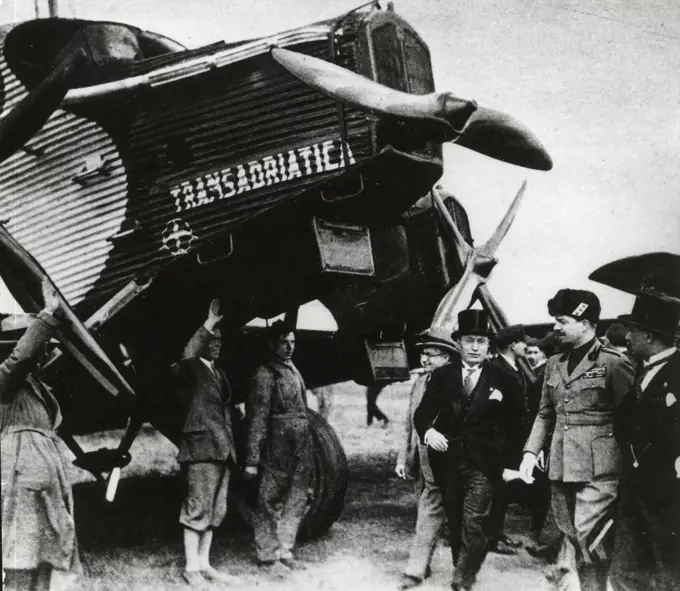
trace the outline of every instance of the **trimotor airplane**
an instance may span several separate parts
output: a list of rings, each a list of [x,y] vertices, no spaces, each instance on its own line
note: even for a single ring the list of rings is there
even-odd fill
[[[57,287],[67,312],[59,336],[61,346],[41,371],[58,396],[66,418],[61,434],[82,466],[112,485],[129,457],[129,448],[143,420],[177,442],[182,418],[164,377],[215,296],[221,299],[225,314],[223,363],[240,393],[257,360],[256,334],[242,329],[250,320],[286,313],[292,322],[301,304],[319,299],[333,315],[339,328],[333,337],[312,330],[299,335],[296,362],[310,387],[351,379],[363,384],[406,379],[408,367],[404,338],[433,324],[453,329],[457,310],[478,298],[501,327],[505,317],[484,284],[496,262],[495,253],[518,208],[524,185],[490,241],[473,249],[467,215],[457,200],[435,184],[443,172],[442,143],[448,141],[510,164],[548,171],[553,162],[535,135],[511,116],[435,89],[427,44],[394,10],[371,3],[338,17],[266,38],[187,49],[164,36],[119,23],[50,18],[6,26],[0,30],[0,274],[24,312],[40,310],[40,283],[46,275]],[[336,435],[321,417],[311,412],[317,454],[311,505],[304,527],[308,535],[324,531],[340,514],[347,480],[347,463]],[[119,425],[130,419],[119,449],[84,454],[72,435]]]

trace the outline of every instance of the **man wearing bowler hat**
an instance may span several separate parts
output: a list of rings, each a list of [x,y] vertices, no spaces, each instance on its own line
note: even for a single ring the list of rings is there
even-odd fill
[[[418,586],[428,575],[438,536],[444,522],[445,514],[441,487],[435,480],[428,459],[427,447],[420,442],[413,426],[414,414],[421,400],[432,371],[448,363],[453,356],[458,356],[456,346],[448,331],[438,328],[430,328],[422,333],[416,345],[420,350],[420,362],[425,373],[414,382],[409,399],[409,407],[395,471],[400,478],[406,478],[408,474],[418,476],[419,499],[417,512],[416,531],[412,543],[408,561],[399,589],[408,589]]]
[[[554,333],[565,352],[550,358],[547,362],[539,411],[524,449],[519,475],[530,483],[538,455],[552,432],[549,466],[553,510],[558,527],[565,535],[564,552],[575,556],[579,581],[582,591],[598,590],[605,591],[614,523],[615,504],[623,465],[619,445],[614,436],[615,417],[623,401],[633,392],[633,369],[628,359],[615,349],[604,347],[594,335],[600,312],[600,303],[596,295],[589,291],[562,289],[548,303],[548,311],[555,319]]]
[[[444,505],[449,526],[451,548],[454,567],[452,590],[468,590],[473,586],[488,549],[488,523],[494,486],[501,480],[504,467],[509,466],[508,447],[506,443],[516,437],[515,430],[521,429],[522,403],[513,396],[514,390],[507,375],[499,371],[486,361],[491,337],[487,313],[481,310],[466,310],[458,314],[458,330],[452,336],[458,340],[461,357],[433,371],[420,404],[414,415],[414,424],[422,442],[430,447],[428,454],[435,479],[444,489]]]
[[[625,473],[621,483],[618,520],[610,580],[614,591],[629,591],[641,589],[667,591],[680,589],[680,354],[673,343],[680,318],[680,299],[652,292],[641,292],[637,297],[631,314],[622,318],[628,329],[626,337],[631,354],[640,362],[635,381],[635,395],[627,401],[623,420],[626,444],[624,448]]]

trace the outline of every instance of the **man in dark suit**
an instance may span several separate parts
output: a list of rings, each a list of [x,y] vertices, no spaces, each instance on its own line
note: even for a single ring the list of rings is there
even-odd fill
[[[519,359],[525,358],[526,344],[526,334],[523,325],[512,325],[499,330],[495,337],[495,343],[499,354],[490,361],[498,370],[507,374],[509,381],[514,387],[513,398],[522,401],[522,405],[526,410],[527,388],[527,380],[519,364]],[[519,488],[526,487],[525,483],[517,482],[507,483],[500,481],[497,485],[494,495],[491,513],[490,530],[490,551],[502,554],[517,554],[517,548],[521,546],[521,542],[511,539],[504,531],[505,518],[509,502],[511,496],[521,495]],[[524,428],[516,430],[520,437],[514,441],[508,441],[507,444],[516,457],[512,464],[520,462],[524,440]],[[524,426],[525,419],[523,415],[522,420]]]
[[[502,477],[504,467],[509,465],[507,441],[517,438],[516,430],[521,429],[522,403],[513,397],[513,389],[505,375],[486,362],[491,336],[486,312],[481,310],[465,310],[458,315],[459,330],[453,335],[459,342],[462,357],[433,371],[420,404],[414,415],[414,423],[421,440],[430,447],[429,457],[435,479],[443,485],[445,508],[449,525],[451,548],[454,567],[452,590],[468,590],[473,586],[488,549],[488,521],[491,507],[493,487]]]
[[[181,509],[179,521],[184,526],[184,544],[186,563],[183,579],[192,586],[205,585],[206,581],[233,582],[235,578],[210,566],[209,555],[214,529],[221,524],[227,512],[227,495],[232,465],[237,461],[231,421],[232,402],[230,386],[223,372],[215,364],[221,352],[221,334],[217,325],[221,318],[218,300],[212,300],[206,322],[198,329],[184,349],[181,361],[171,367],[171,373],[186,416],[180,441],[178,458],[186,484],[186,495]]]
[[[635,396],[630,397],[623,410],[623,430],[625,467],[621,483],[617,530],[610,579],[614,591],[630,591],[644,589],[667,591],[680,589],[680,399],[680,354],[674,345],[674,337],[680,318],[680,301],[652,293],[640,293],[637,297],[631,315],[623,317],[628,326],[627,340],[630,351],[640,363],[635,382]]]

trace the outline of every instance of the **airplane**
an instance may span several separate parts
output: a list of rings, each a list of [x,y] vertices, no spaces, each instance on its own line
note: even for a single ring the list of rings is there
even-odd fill
[[[449,141],[503,162],[536,170],[551,170],[551,157],[533,133],[507,114],[435,89],[427,44],[389,4],[384,10],[374,1],[338,17],[263,38],[188,49],[166,37],[125,24],[57,18],[35,20],[0,28],[0,276],[25,312],[39,311],[42,278],[48,277],[60,294],[67,313],[57,338],[61,344],[41,371],[58,396],[66,420],[60,433],[76,456],[76,463],[107,483],[109,499],[143,420],[176,443],[182,421],[165,376],[215,296],[223,302],[223,365],[241,394],[261,352],[258,331],[244,326],[255,317],[269,318],[283,313],[293,323],[302,304],[318,299],[338,322],[336,334],[300,330],[295,361],[310,387],[349,380],[363,384],[392,382],[409,378],[405,340],[431,325],[454,329],[456,312],[478,300],[488,309],[497,328],[508,322],[486,286],[498,246],[512,223],[526,188],[524,183],[490,241],[474,247],[465,209],[437,183],[443,171],[442,144]],[[336,434],[324,419],[310,411],[316,454],[310,508],[302,528],[310,536],[324,532],[340,516],[347,482],[347,462]],[[118,449],[84,453],[73,435],[126,424],[126,430]],[[236,423],[240,444],[244,444],[244,422]]]

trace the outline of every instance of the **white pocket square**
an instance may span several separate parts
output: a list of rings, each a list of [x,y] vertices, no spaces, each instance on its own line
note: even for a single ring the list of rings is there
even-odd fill
[[[503,398],[503,396],[501,392],[497,390],[493,390],[489,396],[489,400],[495,400],[500,402]]]
[[[667,393],[666,398],[666,403],[667,407],[671,407],[673,405],[678,401],[673,393]]]

